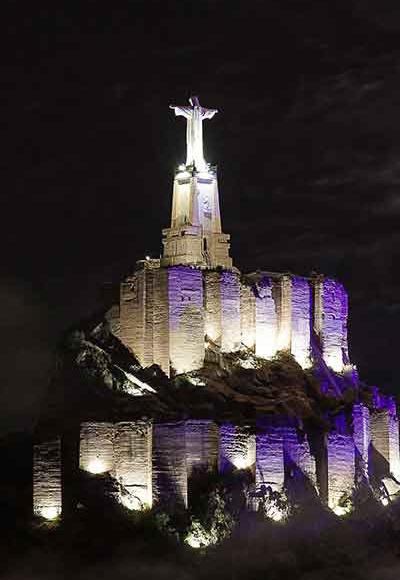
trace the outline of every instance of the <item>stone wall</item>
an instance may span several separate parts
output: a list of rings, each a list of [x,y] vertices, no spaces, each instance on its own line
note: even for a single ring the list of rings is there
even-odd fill
[[[122,486],[123,492],[121,496],[122,503],[131,509],[142,509],[146,507],[151,507],[152,503],[152,423],[145,421],[134,421],[132,422],[120,422],[115,425],[114,450],[115,458],[115,477]]]
[[[132,350],[141,364],[145,364],[144,354],[145,344],[144,322],[145,320],[145,275],[143,271],[139,271],[133,276],[121,284],[120,289],[120,332],[119,336],[121,340],[128,348]]]
[[[304,368],[308,368],[311,363],[310,358],[311,320],[311,301],[312,295],[310,285],[306,279],[294,276],[292,278],[291,305],[291,351],[297,362]]]
[[[240,288],[239,275],[231,271],[210,271],[203,272],[204,284],[205,328],[205,334],[214,342],[220,346],[222,352],[233,352],[240,348],[241,339],[240,316]]]
[[[167,300],[168,294],[168,272],[165,268],[154,271],[153,282],[153,294],[154,298],[153,307],[153,353],[152,364],[157,364],[169,377],[170,369],[169,334],[169,312]]]
[[[292,316],[292,281],[290,275],[283,275],[275,278],[275,285],[276,289],[275,298],[278,315],[278,335],[276,348],[280,351],[282,350],[291,351]]]
[[[372,457],[373,461],[372,470],[375,475],[380,477],[392,474],[396,479],[400,479],[400,460],[399,437],[399,423],[398,418],[391,409],[382,409],[374,412],[371,416],[371,441],[373,449]]]
[[[255,355],[265,358],[270,358],[276,354],[278,337],[278,322],[277,307],[273,295],[273,281],[270,277],[264,276],[257,282],[255,289]]]
[[[240,286],[240,313],[241,335],[241,341],[244,346],[255,351],[256,339],[256,297],[252,287],[247,284],[243,283]]]
[[[284,457],[284,440],[282,427],[269,424],[270,423],[265,421],[258,424],[256,439],[256,489],[260,489],[263,486],[271,487],[273,491],[281,492],[283,490],[285,478]]]
[[[332,279],[325,279],[321,277],[316,279],[314,283],[314,327],[319,338],[323,358],[328,367],[332,368],[336,372],[342,372],[344,365],[348,363],[347,340],[347,328],[348,300],[347,295],[342,284]]]
[[[316,490],[317,485],[316,466],[315,459],[311,453],[309,443],[306,435],[300,433],[295,427],[288,427],[283,430],[284,460],[285,470],[288,476],[304,486],[309,485]]]
[[[369,449],[371,440],[370,423],[370,415],[369,410],[363,403],[358,403],[353,405],[353,434],[355,447],[356,471],[357,476],[363,479],[368,479],[369,467]]]
[[[244,346],[253,350],[257,356],[270,359],[279,351],[290,351],[301,366],[307,369],[311,364],[311,337],[313,329],[319,339],[313,343],[320,349],[324,363],[336,372],[342,372],[349,364],[347,337],[347,320],[348,312],[347,295],[342,285],[334,280],[317,277],[310,279],[293,275],[257,272],[249,275],[241,283],[238,271],[202,269],[191,266],[172,266],[160,269],[160,260],[143,260],[139,270],[121,286],[120,323],[119,335],[124,343],[131,348],[143,366],[158,364],[168,376],[172,367],[178,374],[201,368],[204,360],[204,340],[207,336],[224,352],[233,352]]]
[[[114,443],[114,424],[106,422],[83,422],[80,428],[80,457],[79,461],[81,469],[95,474],[108,472],[112,475],[115,475]]]
[[[187,471],[186,456],[185,433],[185,422],[178,423],[160,423],[154,425],[153,436],[153,500],[155,503],[162,504],[167,508],[179,504],[187,507],[188,498],[187,487]]]
[[[168,293],[169,315],[169,338],[170,360],[171,365],[178,374],[190,371],[202,367],[204,359],[204,320],[203,297],[203,286],[202,271],[191,267],[177,266],[168,268]]]
[[[255,434],[251,432],[247,426],[240,426],[229,423],[224,423],[219,428],[219,458],[218,465],[220,473],[226,473],[234,469],[254,469],[256,458],[256,449]]]
[[[346,497],[351,497],[352,495],[355,483],[355,450],[354,441],[352,436],[335,432],[332,432],[327,435],[327,471],[328,493],[328,506],[335,511],[338,515],[342,515],[340,507]]]
[[[62,513],[62,505],[61,440],[58,438],[53,440],[34,445],[33,452],[33,508],[34,514],[47,519],[54,519]]]
[[[209,420],[189,420],[185,422],[185,438],[186,452],[187,474],[189,479],[193,473],[200,471],[211,471],[217,468],[218,454],[218,428],[216,424]]]

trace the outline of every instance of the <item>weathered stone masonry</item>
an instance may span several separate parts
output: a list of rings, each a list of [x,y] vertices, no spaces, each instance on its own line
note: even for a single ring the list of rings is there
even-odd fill
[[[33,453],[33,510],[36,515],[49,519],[53,519],[60,515],[62,511],[62,489],[61,440],[59,438],[41,443],[34,446]]]

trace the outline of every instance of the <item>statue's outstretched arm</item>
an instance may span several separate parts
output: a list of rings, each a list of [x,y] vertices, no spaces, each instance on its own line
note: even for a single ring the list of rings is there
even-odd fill
[[[170,107],[169,108],[174,110],[176,116],[182,116],[186,118],[190,118],[192,115],[192,107],[186,106],[178,106],[170,105]]]
[[[210,119],[219,111],[216,109],[203,109],[202,107],[201,113],[202,119]]]

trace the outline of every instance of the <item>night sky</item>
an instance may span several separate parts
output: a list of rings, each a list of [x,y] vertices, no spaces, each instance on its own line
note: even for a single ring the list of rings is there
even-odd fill
[[[133,1],[111,3],[103,10],[99,2],[62,3],[41,1],[28,7],[21,2],[5,2],[6,64],[2,71],[3,138],[1,210],[2,256],[0,295],[2,311],[1,431],[30,427],[38,412],[41,397],[54,364],[53,349],[63,331],[102,306],[102,288],[128,274],[143,255],[158,256],[161,250],[161,228],[169,225],[173,170],[185,156],[185,123],[168,109],[169,103],[185,104],[190,94],[198,94],[203,106],[220,109],[217,117],[204,123],[206,159],[218,164],[223,230],[231,234],[233,263],[246,272],[256,268],[305,274],[316,271],[342,280],[350,295],[350,351],[363,380],[400,393],[400,364],[398,332],[400,325],[400,192],[400,9],[398,1],[313,0],[213,1]]]

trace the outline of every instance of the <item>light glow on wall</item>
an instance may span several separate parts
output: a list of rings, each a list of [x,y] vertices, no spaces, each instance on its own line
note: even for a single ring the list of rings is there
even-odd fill
[[[97,457],[95,458],[90,460],[87,466],[87,471],[93,474],[98,474],[105,473],[107,470],[106,463]]]
[[[350,505],[346,506],[342,506],[338,505],[331,510],[338,516],[341,517],[343,517],[347,515],[351,512],[352,508]]]
[[[232,463],[236,469],[241,470],[248,469],[253,465],[254,461],[252,457],[244,455],[238,455],[234,456],[230,456],[232,457],[230,458]]]
[[[284,520],[285,516],[284,512],[276,506],[272,506],[272,507],[268,509],[268,517],[274,521],[276,522],[280,522]]]
[[[343,362],[342,358],[341,353],[337,352],[335,353],[326,354],[324,358],[327,365],[329,367],[335,372],[340,374],[343,370]]]
[[[38,515],[39,515],[45,519],[51,521],[56,519],[60,516],[61,512],[61,507],[53,506],[42,506],[38,511]]]

